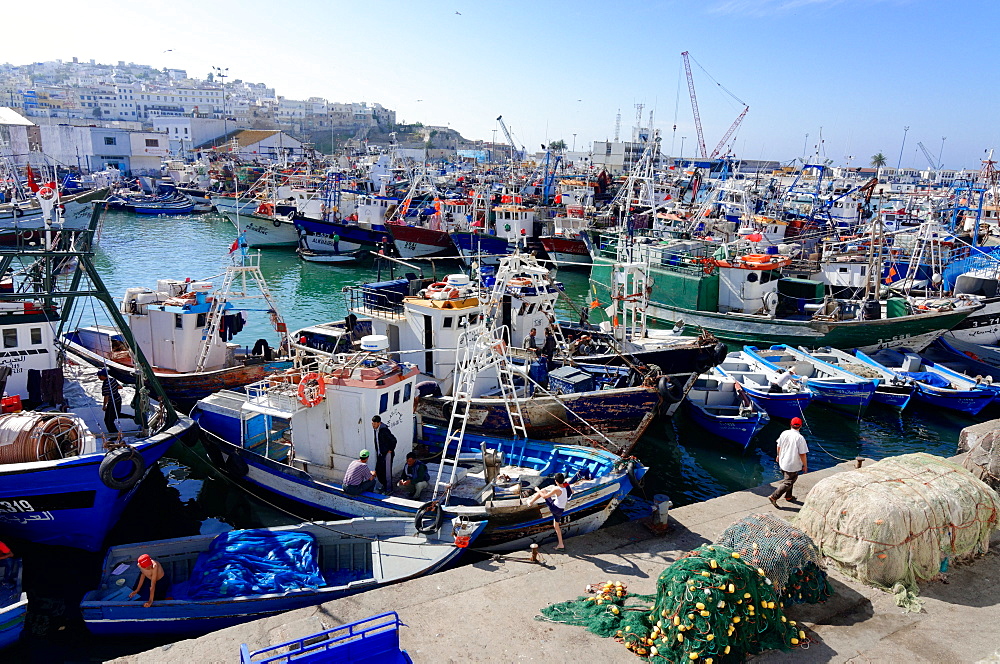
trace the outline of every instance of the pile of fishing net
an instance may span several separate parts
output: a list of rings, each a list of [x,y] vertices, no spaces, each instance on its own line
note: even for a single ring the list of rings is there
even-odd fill
[[[1000,517],[1000,501],[993,490],[956,463],[923,452],[888,458],[862,469],[840,473],[821,480],[810,491],[795,523],[814,539],[822,554],[834,562],[841,570],[865,583],[894,592],[898,605],[910,610],[919,610],[917,581],[933,579],[946,570],[949,563],[963,560],[987,552],[991,532],[997,528]]]
[[[703,545],[671,565],[658,578],[655,595],[629,595],[624,584],[608,582],[587,588],[596,594],[545,607],[538,619],[581,626],[602,637],[613,636],[637,655],[659,663],[674,663],[682,661],[742,661],[746,656],[773,649],[787,650],[805,640],[805,634],[783,612],[784,606],[763,569],[748,565],[739,553],[719,545]]]
[[[815,603],[824,601],[833,594],[833,590],[821,565],[822,559],[817,547],[810,537],[784,520],[769,514],[751,514],[735,522],[722,533],[715,543],[739,552],[743,560],[752,566],[761,568],[773,584],[777,594],[786,603]]]
[[[997,427],[995,422],[987,422],[963,429],[959,438],[958,451],[967,453],[962,465],[980,479],[996,491],[1000,491],[1000,431]]]

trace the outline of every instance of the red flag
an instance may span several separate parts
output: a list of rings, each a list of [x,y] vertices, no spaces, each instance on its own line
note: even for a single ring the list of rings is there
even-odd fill
[[[239,248],[239,238],[237,238],[232,244],[230,247],[229,252],[231,254],[235,253]]]
[[[37,193],[40,189],[39,185],[35,182],[34,174],[29,164],[26,171],[27,179],[27,185],[33,193]]]

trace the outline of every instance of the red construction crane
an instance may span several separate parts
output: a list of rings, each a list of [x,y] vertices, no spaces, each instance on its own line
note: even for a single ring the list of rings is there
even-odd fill
[[[689,58],[689,52],[687,51],[681,53],[686,74],[689,92],[697,134],[698,145],[701,157],[706,159],[707,153],[698,105],[694,84]]]
[[[744,107],[742,111],[727,131],[711,154],[708,154],[705,142],[691,68],[689,52],[685,51],[682,55],[697,134],[700,156],[704,158],[713,159],[718,156],[725,146],[727,142],[738,128],[749,110],[749,106],[713,78],[706,72],[719,87]]]

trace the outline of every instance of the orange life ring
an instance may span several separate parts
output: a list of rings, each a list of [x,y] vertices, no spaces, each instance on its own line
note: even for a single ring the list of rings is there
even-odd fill
[[[435,282],[430,285],[427,289],[427,293],[430,294],[440,292],[445,289],[449,285],[445,282]]]
[[[766,264],[772,262],[773,257],[771,255],[761,254],[751,254],[742,256],[740,260],[746,263],[753,264]]]
[[[325,397],[325,383],[319,373],[311,372],[304,375],[298,385],[298,395],[300,403],[308,407],[312,407],[317,405],[323,401]]]
[[[266,215],[270,215],[274,213],[274,205],[270,203],[260,203],[256,210],[256,214]]]
[[[521,277],[510,279],[508,283],[512,286],[530,286],[532,282],[529,278]]]
[[[705,257],[699,260],[703,267],[703,273],[706,275],[711,275],[714,271],[717,266],[716,261],[711,258]]]
[[[443,293],[446,299],[457,299],[460,295],[459,289],[452,287],[449,288],[443,289]]]

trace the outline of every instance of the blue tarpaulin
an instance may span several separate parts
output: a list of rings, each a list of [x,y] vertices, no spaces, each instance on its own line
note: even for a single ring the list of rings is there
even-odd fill
[[[945,378],[938,374],[930,372],[900,372],[901,375],[914,379],[916,381],[935,387],[946,388],[951,386],[950,382]]]
[[[317,589],[325,585],[318,563],[318,547],[314,536],[309,533],[278,533],[266,530],[237,530],[219,535],[210,545],[208,550],[200,554],[192,571],[187,590],[189,599],[207,599],[287,592],[302,589]]]

